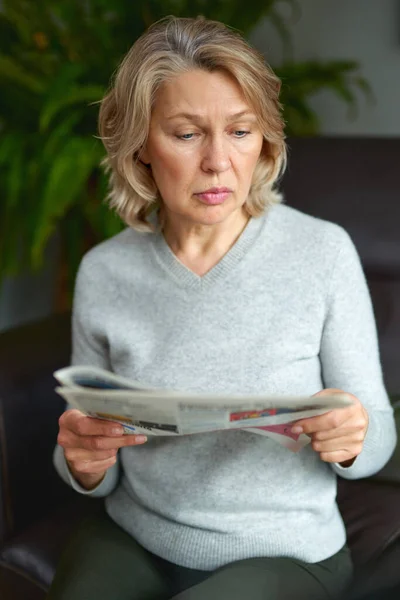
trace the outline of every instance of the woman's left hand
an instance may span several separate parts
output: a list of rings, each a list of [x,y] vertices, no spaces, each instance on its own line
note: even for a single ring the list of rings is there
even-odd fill
[[[301,420],[295,423],[291,430],[295,433],[304,433],[310,436],[313,449],[319,453],[322,461],[333,463],[338,463],[345,467],[350,467],[361,452],[368,427],[368,413],[357,397],[341,390],[330,388],[317,393],[313,397],[346,393],[353,402],[353,405],[332,410],[322,415]]]

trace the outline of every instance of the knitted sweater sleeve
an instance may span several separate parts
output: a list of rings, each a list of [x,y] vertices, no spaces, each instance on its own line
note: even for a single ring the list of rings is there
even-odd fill
[[[71,365],[88,365],[111,370],[107,345],[97,334],[92,324],[91,316],[94,299],[91,290],[97,288],[91,285],[90,276],[90,270],[83,259],[77,276],[75,288],[72,319],[72,352]],[[53,458],[54,465],[61,478],[69,485],[79,493],[96,497],[103,497],[109,495],[115,488],[119,479],[120,465],[119,456],[115,465],[108,469],[104,478],[93,490],[87,490],[80,485],[71,474],[66,461],[62,447],[57,444],[54,451]]]
[[[361,454],[357,457],[352,466],[345,468],[338,464],[332,464],[333,470],[342,477],[348,479],[356,479],[370,476],[377,472],[386,464],[393,452],[396,444],[396,432],[393,412],[384,383],[379,351],[377,331],[371,299],[358,253],[350,237],[345,230],[341,229],[342,243],[333,270],[329,290],[326,318],[321,341],[320,354],[324,387],[341,389],[356,396],[367,410],[369,418],[369,425]]]

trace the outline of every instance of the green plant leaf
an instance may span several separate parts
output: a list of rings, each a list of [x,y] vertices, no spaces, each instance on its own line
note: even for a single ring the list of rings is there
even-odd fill
[[[68,62],[62,65],[58,72],[50,77],[47,90],[43,99],[39,119],[39,127],[42,133],[47,128],[55,113],[59,110],[58,105],[62,110],[65,97],[80,86],[80,80],[87,76],[85,65]],[[67,108],[70,106],[68,103],[64,106]]]
[[[349,109],[348,114],[348,118],[355,118],[357,115],[357,99],[350,86],[346,85],[346,81],[338,80],[333,82],[329,86],[333,92],[347,104]]]
[[[62,244],[62,251],[63,259],[68,267],[66,274],[67,282],[67,292],[68,296],[67,300],[69,304],[72,304],[74,283],[81,259],[85,251],[85,221],[80,209],[77,205],[74,209],[72,209],[60,225]]]
[[[32,92],[38,93],[42,93],[45,88],[43,81],[28,72],[19,64],[14,60],[8,56],[0,55],[0,77],[27,88]]]
[[[3,16],[14,29],[20,40],[26,44],[30,42],[32,35],[32,31],[34,26],[30,17],[31,8],[28,3],[21,0],[2,0],[2,5],[1,9]]]
[[[20,146],[22,141],[22,137],[20,132],[10,132],[4,134],[0,136],[0,167],[9,164],[10,158],[15,151],[17,151]]]
[[[76,136],[75,128],[82,118],[83,111],[77,109],[66,116],[66,118],[56,127],[52,128],[44,138],[42,144],[41,157],[41,164],[45,170],[51,169],[54,157],[58,152],[61,147],[65,144],[65,140],[66,140]]]
[[[371,93],[368,84],[359,83],[359,79],[364,80],[356,75],[359,68],[357,63],[353,61],[327,61],[323,62],[311,61],[298,63],[288,62],[275,69],[282,81],[281,100],[283,104],[286,118],[288,124],[287,129],[291,135],[315,135],[319,130],[318,120],[309,106],[309,98],[323,89],[329,89],[348,105],[349,109],[348,117],[353,118],[357,115],[358,101],[355,91],[360,88],[365,95]]]
[[[316,135],[319,130],[319,121],[317,116],[314,111],[310,108],[305,100],[299,97],[294,97],[284,107],[284,116],[286,123],[286,134],[289,136],[307,136]]]
[[[367,80],[363,77],[359,76],[354,78],[354,84],[363,92],[365,97],[367,101],[373,104],[377,103],[376,102],[376,98],[373,90],[371,86]]]
[[[63,65],[62,63],[56,73],[52,73],[48,81],[48,89],[43,100],[44,105],[48,104],[50,100],[62,98],[65,93],[71,86],[74,87],[78,84],[81,79],[86,76],[87,67],[81,63],[65,62]]]
[[[72,89],[65,93],[63,97],[56,100],[50,100],[44,107],[40,119],[40,130],[43,131],[47,129],[56,115],[64,109],[75,104],[82,104],[86,106],[90,103],[100,101],[104,94],[105,90],[103,87],[92,85],[86,85],[79,88]]]
[[[104,171],[99,169],[94,173],[92,197],[83,205],[82,209],[91,229],[94,238],[99,241],[108,238],[117,233],[126,226],[115,212],[111,211],[106,200],[108,184],[108,178],[105,176]]]
[[[7,192],[6,203],[9,208],[13,209],[19,204],[20,194],[23,188],[23,183],[26,179],[26,171],[24,174],[24,166],[27,171],[27,158],[24,151],[25,149],[23,144],[20,144],[15,151],[10,157],[10,163],[7,178]]]
[[[38,214],[37,228],[34,234],[31,256],[33,265],[41,264],[43,251],[48,240],[54,231],[57,223],[85,193],[87,182],[91,172],[99,163],[104,153],[100,143],[94,139],[79,137],[71,137],[54,158],[53,165],[44,188],[41,204]]]

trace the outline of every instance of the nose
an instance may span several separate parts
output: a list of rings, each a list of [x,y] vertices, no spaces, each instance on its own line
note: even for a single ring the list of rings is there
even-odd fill
[[[206,172],[213,172],[220,173],[225,171],[230,168],[230,162],[228,142],[220,136],[212,136],[204,148],[202,158],[202,169]]]

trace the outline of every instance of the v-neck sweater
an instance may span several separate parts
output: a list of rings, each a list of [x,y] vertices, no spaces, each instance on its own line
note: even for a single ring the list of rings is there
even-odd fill
[[[224,431],[176,437],[149,437],[147,444],[120,449],[119,460],[94,490],[86,491],[70,476],[61,447],[56,447],[55,464],[61,476],[78,492],[106,498],[106,508],[111,518],[148,550],[176,564],[195,569],[212,570],[233,561],[256,556],[291,557],[313,563],[329,558],[344,545],[347,534],[336,501],[337,475],[350,479],[366,477],[378,471],[388,460],[397,443],[393,415],[383,380],[373,308],[358,253],[348,233],[339,225],[315,218],[282,204],[273,206],[260,218],[251,218],[238,240],[220,262],[202,277],[195,274],[176,258],[161,233],[141,233],[129,228],[90,250],[83,259],[77,276],[74,299],[72,364],[100,366],[156,387],[197,392],[244,394],[312,395],[325,388],[338,388],[355,395],[369,412],[369,425],[362,452],[350,468],[322,461],[310,445],[295,454],[268,438],[245,431]]]
[[[267,226],[267,216],[263,219],[250,219],[237,240],[219,262],[205,274],[201,276],[195,273],[179,261],[165,240],[164,235],[160,232],[152,237],[151,239],[155,256],[161,266],[169,276],[174,277],[180,287],[184,287],[199,291],[207,289],[220,279],[222,279],[231,271],[233,271],[254,243],[262,228]]]

